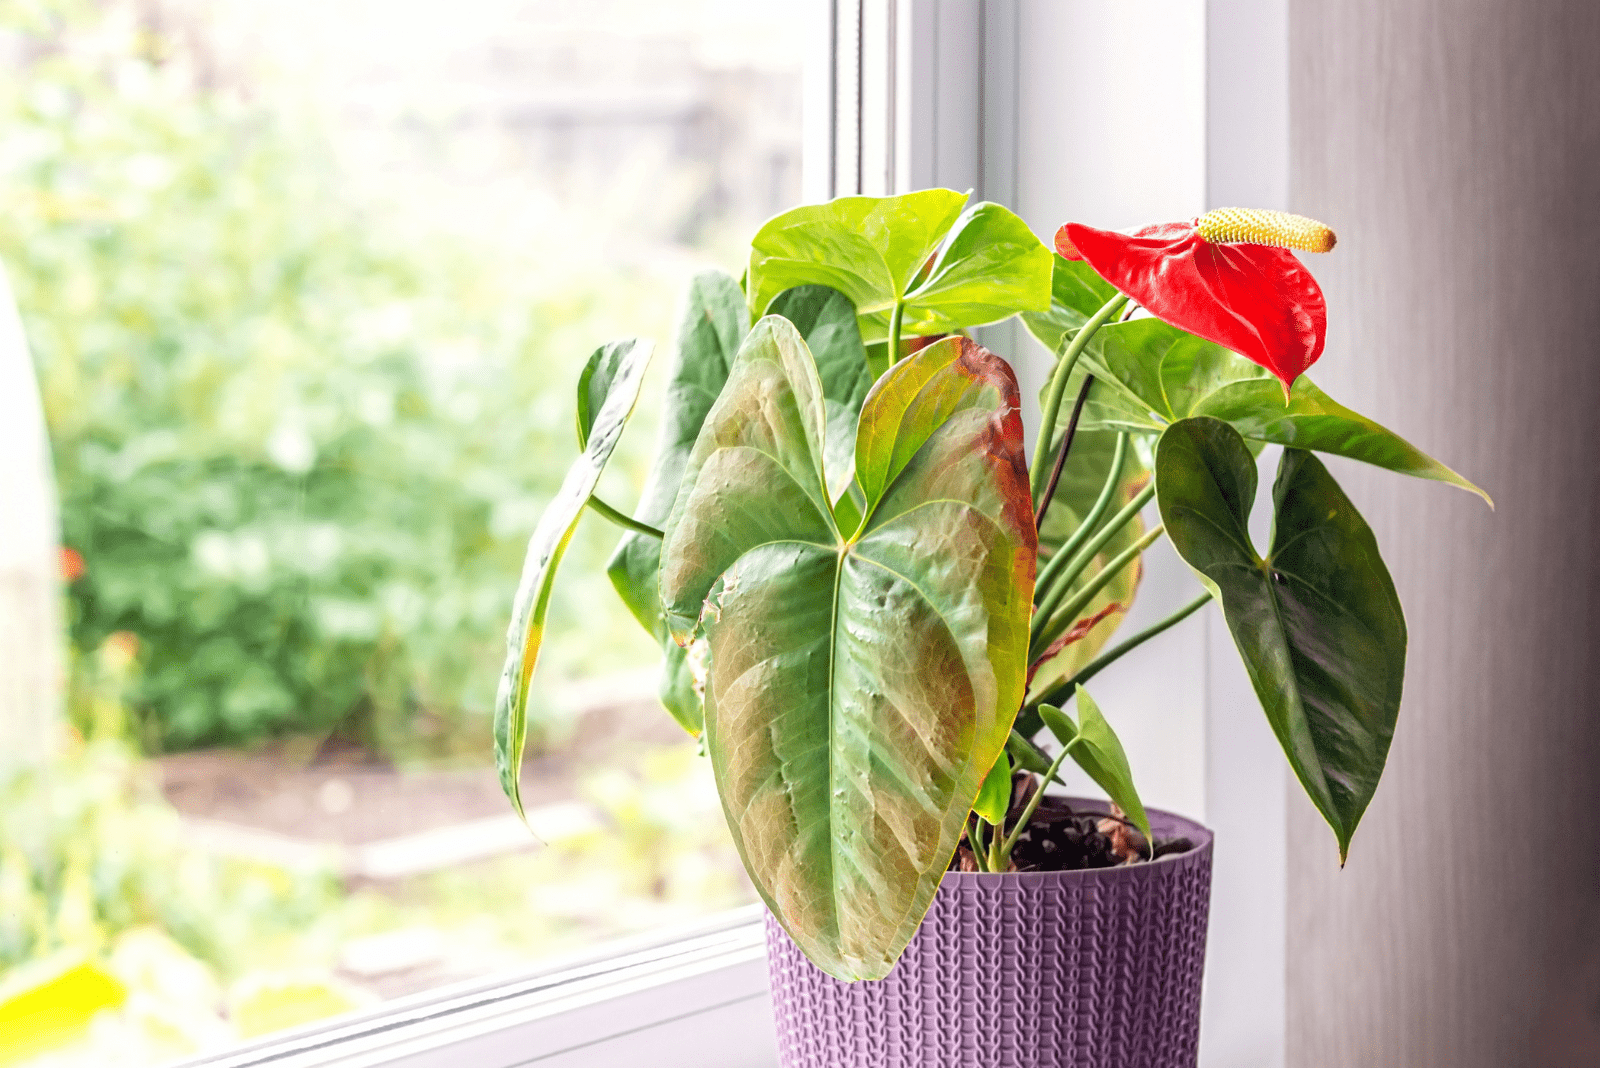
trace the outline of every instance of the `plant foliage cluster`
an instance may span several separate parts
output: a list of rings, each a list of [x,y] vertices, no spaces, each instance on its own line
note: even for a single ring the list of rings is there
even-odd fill
[[[637,339],[605,345],[591,356],[577,396],[580,457],[529,543],[497,704],[496,741],[503,783],[515,806],[530,684],[546,632],[556,570],[586,508],[628,528],[609,568],[619,594],[666,650],[662,703],[705,742],[730,830],[757,892],[817,966],[841,980],[883,978],[918,928],[959,847],[980,873],[1002,874],[1043,790],[1011,821],[1014,764],[1051,781],[1073,759],[1155,846],[1122,744],[1084,684],[1113,661],[1215,599],[1291,768],[1334,833],[1342,859],[1380,780],[1399,710],[1407,634],[1398,598],[1369,527],[1316,454],[1329,454],[1482,493],[1467,480],[1385,428],[1333,400],[1301,373],[1322,352],[1326,319],[1321,290],[1289,248],[1332,248],[1332,231],[1300,216],[1232,209],[1125,235],[1066,224],[1053,255],[1013,212],[948,189],[883,198],[847,197],[782,213],[756,232],[744,281],[707,274],[694,283],[671,363],[665,434],[643,499],[631,518],[594,492],[633,405],[652,346]],[[1031,464],[1023,454],[1022,403],[1011,365],[972,340],[969,329],[1016,315],[1055,355]],[[1171,617],[1105,649],[1135,594],[1142,551],[1166,536],[1205,590]],[[1273,535],[1263,553],[1248,533],[1262,448],[1282,445],[1273,492]],[[1207,239],[1213,214],[1247,225],[1246,241]],[[1047,731],[1060,749],[1053,762],[1037,744]]]

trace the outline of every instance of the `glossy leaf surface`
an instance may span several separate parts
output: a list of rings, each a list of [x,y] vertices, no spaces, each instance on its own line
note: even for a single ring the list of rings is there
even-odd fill
[[[1051,254],[1018,216],[998,204],[979,203],[962,212],[967,195],[950,190],[931,189],[889,198],[847,197],[794,209],[769,221],[753,238],[749,275],[749,303],[752,314],[764,314],[779,293],[796,285],[819,284],[841,291],[855,306],[864,339],[876,343],[887,337],[890,314],[896,301],[904,301],[901,337],[942,333],[1004,319],[1022,310],[1046,311],[1050,300]]]
[[[707,271],[693,278],[683,307],[665,393],[658,446],[634,517],[658,528],[666,521],[677,494],[687,459],[706,416],[719,395],[748,326],[743,294],[736,280],[720,271]],[[664,659],[657,693],[664,707],[685,730],[698,735],[702,726],[701,698],[695,689],[685,650],[672,641],[662,615],[657,586],[661,540],[630,531],[624,534],[607,567],[608,577],[633,616],[659,641]],[[584,393],[580,388],[580,413]]]
[[[1256,553],[1248,533],[1248,519],[1256,488],[1256,464],[1239,433],[1219,420],[1203,417],[1179,421],[1167,430],[1158,443],[1156,472],[1160,510],[1174,547],[1215,594],[1272,727],[1302,785],[1336,833],[1342,858],[1383,771],[1399,708],[1406,652],[1406,628],[1399,600],[1369,527],[1320,462],[1310,452],[1285,450],[1273,491],[1275,514],[1272,545],[1265,559]]]
[[[1227,349],[1153,319],[1141,319],[1102,328],[1091,344],[1069,386],[1069,393],[1085,373],[1094,373],[1098,382],[1084,411],[1081,426],[1156,434],[1178,419],[1208,415],[1228,422],[1248,439],[1342,456],[1411,476],[1447,483],[1490,499],[1480,488],[1383,426],[1339,404],[1303,375],[1296,380],[1286,404],[1280,386],[1267,372]]]
[[[801,948],[823,969],[844,980],[886,976],[932,900],[982,782],[1001,751],[1022,696],[1035,552],[1015,380],[1007,364],[966,339],[947,339],[906,358],[879,381],[863,405],[855,455],[867,516],[855,532],[837,528],[824,483],[827,413],[818,370],[796,329],[783,318],[767,317],[753,329],[691,455],[681,493],[666,527],[660,590],[677,640],[707,640],[706,740],[731,832],[758,891]]]
[[[589,383],[610,367],[610,388],[594,413],[585,448],[572,464],[559,490],[542,515],[529,542],[507,638],[507,656],[497,693],[494,723],[496,762],[502,786],[517,812],[522,815],[519,774],[526,737],[528,688],[536,667],[556,571],[586,505],[634,407],[651,352],[650,342],[634,339],[619,347],[606,345],[592,354],[583,377]]]
[[[1044,704],[1039,706],[1041,717],[1061,744],[1069,748],[1069,755],[1143,833],[1148,843],[1152,838],[1148,817],[1134,784],[1131,769],[1120,741],[1096,703],[1083,686],[1077,686],[1074,699],[1079,719],[1075,724],[1068,714],[1055,706]]]

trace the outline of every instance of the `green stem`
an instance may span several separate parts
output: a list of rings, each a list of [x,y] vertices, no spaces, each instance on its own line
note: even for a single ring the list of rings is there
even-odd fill
[[[1033,461],[1030,470],[1030,485],[1035,501],[1040,497],[1048,471],[1051,443],[1068,380],[1079,358],[1098,329],[1116,315],[1130,298],[1118,292],[1089,319],[1073,338],[1060,359],[1050,382],[1049,390],[1041,409],[1041,418]]]
[[[1197,611],[1212,599],[1212,593],[1207,589],[1201,595],[1161,620],[1129,638],[1112,649],[1105,652],[1069,679],[1061,683],[1029,704],[1030,710],[1040,704],[1057,704],[1075,691],[1076,687],[1084,683],[1129,652],[1174,626]]]
[[[1087,568],[1094,558],[1120,531],[1125,525],[1134,519],[1156,493],[1153,481],[1139,491],[1064,567],[1051,578],[1051,584],[1035,610],[1031,630],[1035,637],[1043,631],[1070,590],[1072,584]]]
[[[1035,640],[1036,648],[1030,646],[1030,659],[1040,654],[1071,625],[1100,591],[1125,568],[1134,562],[1140,554],[1164,533],[1164,525],[1158,524],[1112,560],[1079,590],[1049,622]]]
[[[1016,825],[1004,842],[1000,851],[1000,864],[1007,865],[1021,833],[1027,826],[1042,801],[1046,788],[1056,777],[1061,766],[1079,739],[1075,738],[1066,744],[1056,757],[1020,816]]]
[[[968,844],[976,866],[980,872],[988,872],[987,860],[981,837],[981,829],[985,822],[973,813],[968,825]]]
[[[1036,594],[1049,589],[1056,576],[1071,560],[1083,543],[1094,533],[1099,521],[1103,518],[1115,495],[1129,442],[1128,433],[1119,434],[1110,469],[1099,496],[1088,513],[1068,540],[1052,554],[1050,559],[1040,572],[1036,585]]]
[[[1002,818],[1001,824],[990,824],[990,834],[988,858],[988,867],[991,872],[1003,872],[1005,868],[1001,852],[1004,823],[1004,816]]]
[[[899,354],[904,305],[902,300],[897,299],[892,306],[883,360],[879,362],[869,360],[869,370],[875,382],[898,361]]]
[[[619,526],[660,540],[665,538],[661,530],[627,516],[604,501],[597,496],[590,496],[587,501],[588,506],[605,518]]]

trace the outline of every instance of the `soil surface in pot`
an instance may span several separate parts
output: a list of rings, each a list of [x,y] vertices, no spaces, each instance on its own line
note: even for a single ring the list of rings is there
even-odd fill
[[[1141,863],[1193,849],[1193,842],[1186,837],[1156,838],[1153,855],[1143,835],[1119,813],[1108,814],[1102,811],[1075,811],[1065,799],[1046,794],[1022,832],[1013,851],[1011,871],[1023,872],[1072,871]],[[1020,772],[1013,778],[1011,806],[1007,814],[1005,833],[1010,834],[1038,787],[1038,778],[1030,772]],[[963,838],[948,870],[978,872],[968,842]]]

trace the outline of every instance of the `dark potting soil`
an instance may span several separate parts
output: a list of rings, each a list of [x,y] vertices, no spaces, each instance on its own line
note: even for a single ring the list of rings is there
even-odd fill
[[[1041,802],[1012,850],[1012,870],[1023,872],[1068,871],[1111,867],[1127,863],[1139,863],[1192,849],[1194,844],[1186,837],[1156,838],[1153,857],[1143,836],[1126,821],[1104,812],[1076,812],[1065,799],[1047,795]],[[1014,826],[1037,787],[1037,779],[1032,774],[1019,774],[1013,781],[1013,802],[1007,817],[1007,833]],[[967,843],[961,842],[949,870],[977,871]]]

